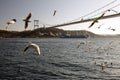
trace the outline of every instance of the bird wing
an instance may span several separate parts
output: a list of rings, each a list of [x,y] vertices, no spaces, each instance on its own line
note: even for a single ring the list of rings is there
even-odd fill
[[[94,20],[88,28],[91,28],[95,23],[95,22]]]
[[[31,18],[32,14],[30,12],[29,14],[26,18],[26,20],[29,20]]]
[[[38,45],[33,43],[31,43],[31,44],[27,46],[24,50],[24,52],[30,47],[34,48],[39,55],[40,55],[40,49]]]
[[[26,20],[25,25],[25,30],[28,26],[28,22]]]
[[[56,12],[56,11],[55,9],[53,16],[55,16]]]
[[[17,20],[16,19],[12,19],[12,21],[17,22]]]
[[[114,31],[116,30],[114,29],[110,29]]]
[[[24,50],[24,53],[29,47],[31,46],[27,46]]]
[[[107,28],[110,29],[111,29],[111,27]]]
[[[10,23],[10,21],[9,21],[5,24],[9,25]]]
[[[92,27],[97,21],[98,23],[98,20],[102,18],[105,14],[104,12],[103,14],[94,20],[88,28]]]
[[[36,50],[39,55],[40,55],[40,49],[38,45],[36,49]]]
[[[97,20],[101,19],[105,14],[104,12],[102,15],[97,18]]]
[[[40,49],[38,45],[33,43],[31,43],[31,46],[36,50],[39,55],[40,55]]]
[[[81,47],[80,46],[80,45],[81,44],[77,45],[77,48]]]

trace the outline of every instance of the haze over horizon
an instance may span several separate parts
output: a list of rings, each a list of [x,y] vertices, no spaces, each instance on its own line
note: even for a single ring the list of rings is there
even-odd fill
[[[24,22],[22,21],[31,11],[32,15],[31,20],[32,21],[29,25],[27,30],[32,30],[34,27],[34,20],[39,20],[39,27],[43,27],[44,24],[46,27],[50,27],[53,25],[61,24],[64,23],[77,21],[83,19],[81,18],[86,19],[100,16],[104,11],[112,8],[113,11],[108,12],[104,15],[115,14],[120,12],[119,7],[120,9],[120,0],[90,0],[92,1],[86,0],[83,1],[79,0],[41,0],[30,1],[26,0],[0,0],[0,29],[5,30],[5,26],[6,22],[12,19],[17,19],[17,22],[9,27],[8,30],[17,31],[23,31],[24,29]],[[91,31],[97,34],[120,34],[120,17],[117,17],[108,19],[100,20],[99,21],[99,22],[94,24],[91,28],[88,28],[88,26],[93,22],[88,22],[79,24],[71,25],[67,26],[59,27],[60,29],[69,30],[86,30]],[[113,29],[115,29],[115,31],[107,29],[111,27]],[[53,14],[56,9],[56,13],[54,17]],[[98,27],[101,26],[101,27],[99,30]],[[94,13],[91,13],[92,12]],[[90,13],[92,14],[89,14]],[[82,17],[83,16],[85,17]]]

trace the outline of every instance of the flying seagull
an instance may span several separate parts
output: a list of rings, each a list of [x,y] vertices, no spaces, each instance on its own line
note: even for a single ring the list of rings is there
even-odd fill
[[[27,17],[25,17],[27,18],[22,20],[25,21],[25,30],[26,30],[28,26],[28,22],[31,22],[30,19],[32,15],[30,12]]]
[[[114,31],[116,30],[112,28],[111,30]]]
[[[108,11],[112,11],[116,13],[120,13],[118,12],[117,11],[113,9],[109,9]]]
[[[108,29],[112,30],[113,31],[117,30],[116,29],[109,27]]]
[[[103,14],[94,20],[88,28],[91,28],[97,21],[98,23],[98,20],[102,18],[105,14],[104,12]]]
[[[5,24],[7,24],[6,29],[7,29],[9,25],[13,24],[18,20],[14,19],[12,19]]]
[[[55,9],[54,12],[53,16],[55,16],[57,11]]]
[[[109,30],[116,31],[114,30],[116,29],[112,28]]]
[[[101,24],[99,27],[98,25],[98,29],[100,29],[102,25],[104,25],[105,24]]]
[[[40,55],[40,49],[38,45],[34,43],[30,43],[24,50],[24,52],[29,48],[34,48],[39,55]]]
[[[81,45],[87,44],[85,43],[87,42],[81,41],[77,46],[78,49],[80,46]]]
[[[111,29],[111,27],[107,28],[110,29]]]

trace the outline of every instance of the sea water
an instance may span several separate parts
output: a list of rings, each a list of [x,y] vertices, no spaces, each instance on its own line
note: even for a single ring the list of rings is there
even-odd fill
[[[34,79],[41,80],[101,80],[120,79],[120,38],[91,38],[87,39],[75,38],[1,38],[0,41],[0,79],[3,80],[36,80]],[[33,48],[29,48],[26,52],[23,52],[25,48],[29,43],[30,42],[37,43],[40,47],[41,53],[39,56]],[[85,42],[82,45],[81,42]],[[79,47],[76,46],[80,45],[79,46]]]

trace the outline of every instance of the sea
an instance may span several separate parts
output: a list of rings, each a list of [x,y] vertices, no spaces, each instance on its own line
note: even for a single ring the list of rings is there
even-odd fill
[[[120,38],[0,38],[0,80],[120,80]],[[39,56],[33,48],[29,48],[25,53],[24,51],[25,47],[31,43],[29,42],[32,42],[39,45],[41,54]]]

